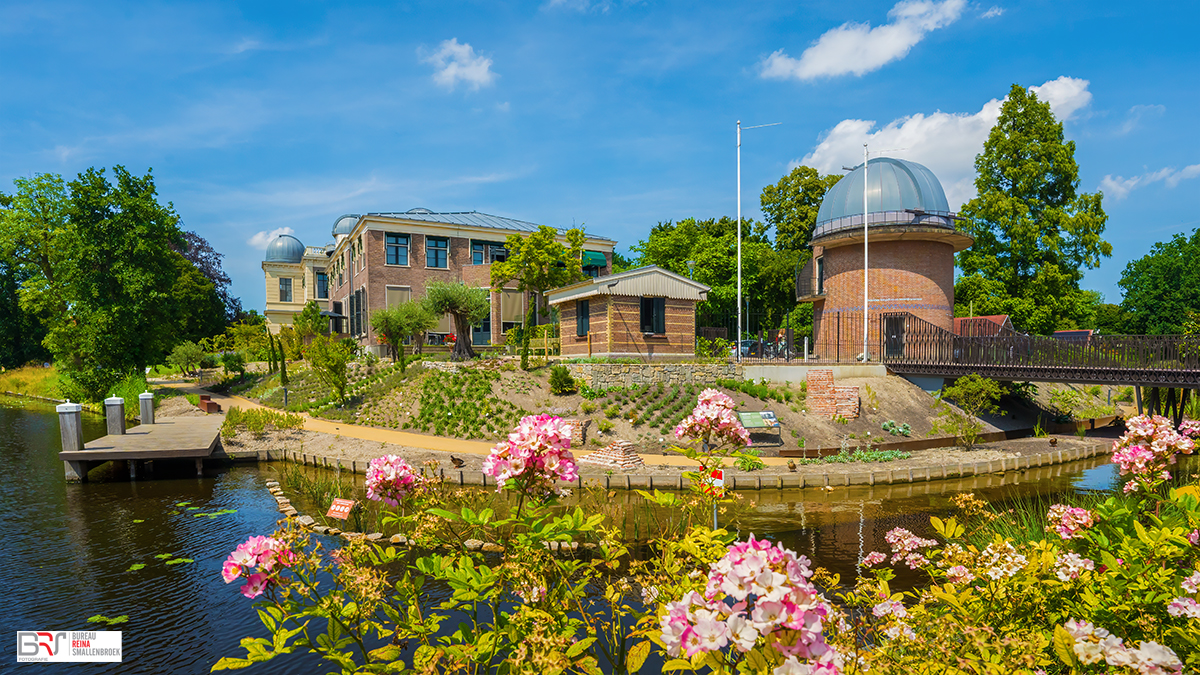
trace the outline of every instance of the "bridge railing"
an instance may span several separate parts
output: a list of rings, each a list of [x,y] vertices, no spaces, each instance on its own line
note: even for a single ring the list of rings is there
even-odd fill
[[[1170,335],[1142,336],[1091,336],[1070,339],[1025,335],[1005,330],[994,336],[959,336],[909,313],[882,313],[879,318],[879,352],[882,362],[895,365],[940,366],[1018,367],[1070,371],[1081,369],[1120,369],[1144,371],[1200,371],[1200,336]]]

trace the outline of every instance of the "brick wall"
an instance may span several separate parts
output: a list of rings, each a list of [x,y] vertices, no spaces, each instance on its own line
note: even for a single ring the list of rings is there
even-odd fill
[[[947,242],[919,241],[881,241],[870,244],[869,273],[871,305],[868,326],[869,350],[879,349],[879,313],[884,312],[909,312],[946,330],[952,327],[954,292],[953,247]],[[844,360],[862,352],[863,268],[862,245],[852,245],[823,249],[825,264],[825,300],[814,305],[814,330],[816,342],[828,353],[820,355],[831,359],[837,340],[837,313],[842,312],[841,355]]]
[[[859,387],[835,386],[833,371],[826,369],[811,369],[807,376],[807,407],[815,415],[831,419],[836,415],[850,419],[859,417]]]

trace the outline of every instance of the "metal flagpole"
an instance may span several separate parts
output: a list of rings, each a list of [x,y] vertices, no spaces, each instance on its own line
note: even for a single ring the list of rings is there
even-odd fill
[[[864,224],[864,269],[863,292],[864,301],[863,322],[863,345],[862,360],[865,364],[869,360],[868,345],[869,310],[869,294],[868,231],[868,202],[867,181],[869,169],[868,164],[869,159],[868,146],[864,142],[864,161],[863,165],[864,171],[863,206]]]
[[[735,349],[738,361],[742,361],[741,348],[741,337],[743,326],[742,282],[741,207],[741,163],[740,159],[741,137],[742,128],[739,119],[737,125],[737,297],[738,313],[737,318],[738,322],[735,339]],[[752,129],[779,125],[783,123],[770,123],[746,127],[746,129]]]

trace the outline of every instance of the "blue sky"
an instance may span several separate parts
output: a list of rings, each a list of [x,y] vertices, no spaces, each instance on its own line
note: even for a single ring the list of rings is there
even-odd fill
[[[0,182],[42,171],[72,175],[89,166],[124,165],[138,173],[152,166],[162,198],[221,252],[244,306],[262,308],[261,252],[267,233],[288,227],[307,244],[324,244],[335,217],[347,212],[470,209],[558,226],[585,223],[588,230],[632,246],[659,220],[735,214],[735,124],[785,123],[745,132],[743,144],[743,213],[758,218],[758,193],[800,161],[828,171],[861,161],[861,144],[926,164],[940,176],[954,207],[972,195],[973,161],[1011,83],[1040,87],[1076,142],[1083,191],[1104,190],[1114,256],[1085,277],[1085,285],[1118,302],[1120,271],[1156,242],[1200,225],[1194,198],[1200,179],[1197,7],[1191,3],[1114,3],[1090,1],[762,2],[757,3],[554,0],[538,3],[231,3],[25,3],[9,1],[0,10]]]

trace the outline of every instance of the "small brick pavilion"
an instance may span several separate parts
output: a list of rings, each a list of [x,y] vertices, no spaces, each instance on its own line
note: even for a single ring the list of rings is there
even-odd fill
[[[648,266],[585,281],[547,292],[548,305],[559,307],[561,314],[561,356],[632,357],[647,360],[677,360],[694,356],[696,304],[705,300],[709,287],[656,266]]]

